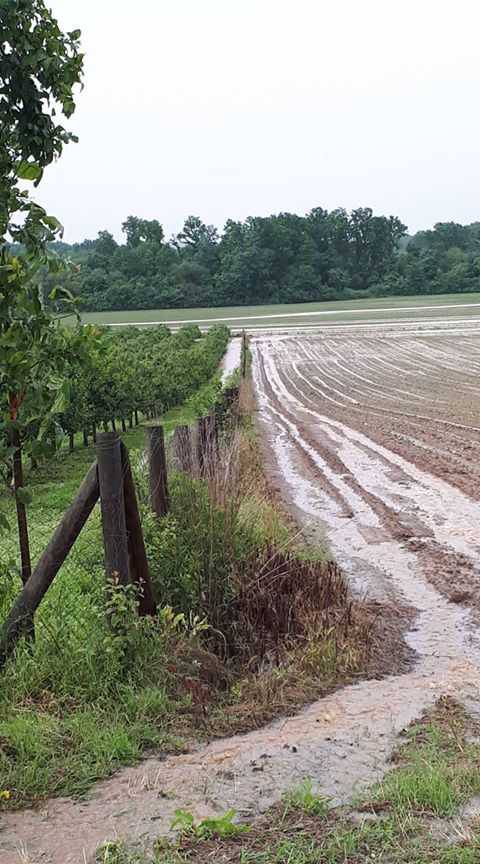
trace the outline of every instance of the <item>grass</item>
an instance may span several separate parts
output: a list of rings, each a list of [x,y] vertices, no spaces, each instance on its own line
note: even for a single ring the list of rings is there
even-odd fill
[[[384,782],[378,786],[371,800],[372,809],[386,804],[400,815],[413,811],[443,817],[450,816],[472,796],[480,793],[480,750],[477,745],[468,743],[464,735],[467,722],[462,710],[446,698],[438,703],[431,717],[419,724],[414,724],[405,735],[407,741],[397,756],[398,768],[390,773]]]
[[[458,294],[407,296],[395,296],[357,300],[294,304],[278,304],[255,306],[186,309],[133,310],[83,313],[82,318],[85,323],[95,323],[107,325],[146,322],[211,322],[214,318],[229,323],[235,329],[277,326],[289,326],[315,324],[331,324],[340,322],[353,323],[373,319],[384,320],[417,317],[448,317],[478,315],[479,310],[474,308],[454,309],[460,304],[480,303],[480,293],[464,293]],[[409,311],[411,307],[435,307],[444,305],[452,308],[448,309]],[[392,310],[389,314],[377,310]],[[327,315],[317,313],[333,313]]]
[[[198,417],[203,416],[210,410],[221,393],[222,386],[221,375],[217,374],[213,379],[201,387],[198,392],[188,399],[181,405],[171,409],[163,414],[164,415],[160,418],[166,432],[170,434],[178,425],[194,425]]]
[[[460,707],[449,698],[440,699],[433,711],[405,732],[405,740],[396,755],[397,764],[380,784],[368,791],[356,810],[350,807],[330,808],[327,801],[313,792],[311,785],[307,780],[240,834],[222,830],[222,817],[217,817],[208,833],[198,830],[182,831],[175,841],[160,840],[152,856],[138,855],[119,843],[110,844],[98,853],[97,861],[103,864],[187,864],[193,860],[198,864],[302,864],[452,864],[477,864],[480,860],[480,824],[463,820],[459,808],[478,788],[478,779],[473,782],[473,774],[479,770],[480,746],[469,742],[472,731],[479,732]],[[458,819],[455,825],[437,818],[455,815]],[[232,824],[232,812],[225,814],[225,824]],[[184,821],[193,820],[190,814],[183,814]]]

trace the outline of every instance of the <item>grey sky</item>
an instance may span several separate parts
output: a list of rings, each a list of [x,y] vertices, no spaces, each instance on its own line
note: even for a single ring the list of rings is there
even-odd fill
[[[68,146],[60,163],[50,168],[41,187],[42,202],[63,221],[69,242],[93,236],[104,227],[120,237],[120,224],[128,214],[160,219],[168,236],[179,229],[187,215],[192,213],[222,228],[225,220],[288,210],[302,213],[315,206],[372,206],[377,212],[399,215],[412,231],[446,219],[467,222],[480,219],[480,112],[477,105],[480,88],[480,5],[477,0],[322,0],[50,0],[62,27],[82,29],[86,63],[85,87],[70,126],[80,137],[80,144]]]

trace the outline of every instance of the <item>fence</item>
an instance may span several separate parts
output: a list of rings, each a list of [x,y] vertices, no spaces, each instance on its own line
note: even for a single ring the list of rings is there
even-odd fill
[[[37,565],[13,605],[5,621],[0,639],[0,669],[12,653],[19,638],[32,630],[35,613],[83,529],[96,505],[100,501],[106,579],[121,585],[138,585],[139,615],[154,615],[156,610],[142,528],[136,490],[127,449],[115,431],[97,434],[96,460],[85,477],[74,501],[67,510],[39,558]],[[194,428],[183,426],[176,427],[171,442],[171,458],[176,469],[204,479],[215,476],[219,450],[219,434],[228,428],[230,422],[235,422],[240,390],[235,387],[223,391],[222,401],[205,417],[199,418]],[[150,499],[152,510],[161,519],[169,511],[168,470],[164,429],[160,423],[152,422],[146,428]]]

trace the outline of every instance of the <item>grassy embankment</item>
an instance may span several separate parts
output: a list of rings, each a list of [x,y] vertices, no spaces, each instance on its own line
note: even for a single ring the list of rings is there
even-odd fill
[[[137,619],[133,594],[105,586],[99,512],[95,511],[36,615],[36,646],[22,645],[0,680],[0,775],[3,807],[18,807],[50,795],[83,793],[95,780],[139,759],[149,747],[175,752],[199,733],[209,737],[259,726],[361,673],[367,667],[371,617],[351,609],[342,577],[309,553],[299,554],[299,538],[271,499],[262,474],[253,430],[247,415],[240,429],[225,444],[215,480],[209,483],[174,473],[170,477],[171,513],[159,523],[149,511],[141,428],[124,435],[134,465],[148,555],[160,612],[155,619]],[[30,477],[33,499],[30,509],[34,561],[74,496],[94,454],[90,448],[80,448],[70,455],[63,450]],[[14,530],[0,542],[0,621],[4,618],[19,587]],[[274,632],[262,619],[262,608],[270,608],[281,592],[289,594],[292,613]],[[183,411],[176,409],[165,418],[170,425],[191,420],[192,403]],[[311,602],[319,583],[328,589]],[[261,663],[271,654],[278,662]],[[13,503],[3,500],[11,514]]]
[[[462,308],[463,304],[480,304],[480,293],[387,297],[362,300],[338,301],[315,303],[230,307],[156,310],[131,310],[108,312],[83,313],[82,318],[85,323],[95,323],[108,325],[144,322],[192,322],[222,320],[234,329],[264,327],[304,326],[314,324],[361,323],[366,320],[393,320],[431,318],[450,318],[478,316],[479,309],[468,305]],[[415,307],[433,307],[425,310]],[[444,306],[450,308],[435,308]]]
[[[104,864],[203,864],[365,864],[477,864],[480,860],[480,822],[478,801],[469,814],[468,802],[480,793],[480,746],[478,742],[479,727],[450,698],[441,698],[433,710],[403,733],[403,740],[393,759],[394,765],[382,782],[375,785],[349,807],[333,808],[328,800],[317,795],[308,780],[287,794],[279,804],[251,824],[235,824],[232,813],[192,825],[189,813],[178,814],[177,826],[184,826],[176,842],[160,841],[150,857],[129,852],[122,844],[111,843],[99,851],[97,861]]]

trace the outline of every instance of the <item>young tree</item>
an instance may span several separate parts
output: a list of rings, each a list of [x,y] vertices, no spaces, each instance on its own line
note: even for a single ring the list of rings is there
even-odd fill
[[[29,181],[38,186],[46,166],[61,155],[64,145],[75,138],[59,121],[59,116],[69,117],[75,111],[74,87],[81,82],[83,57],[79,49],[80,30],[64,33],[42,0],[0,0],[0,435],[1,457],[12,469],[16,502],[23,582],[28,580],[31,570],[22,464],[22,446],[25,440],[41,431],[47,412],[62,410],[66,389],[62,373],[66,337],[43,302],[38,275],[43,268],[52,273],[59,264],[47,250],[47,244],[62,235],[61,224],[31,198],[21,181]],[[67,301],[71,298],[66,289],[53,289],[50,296],[53,302],[61,294]],[[13,254],[11,240],[20,245],[21,253]]]

